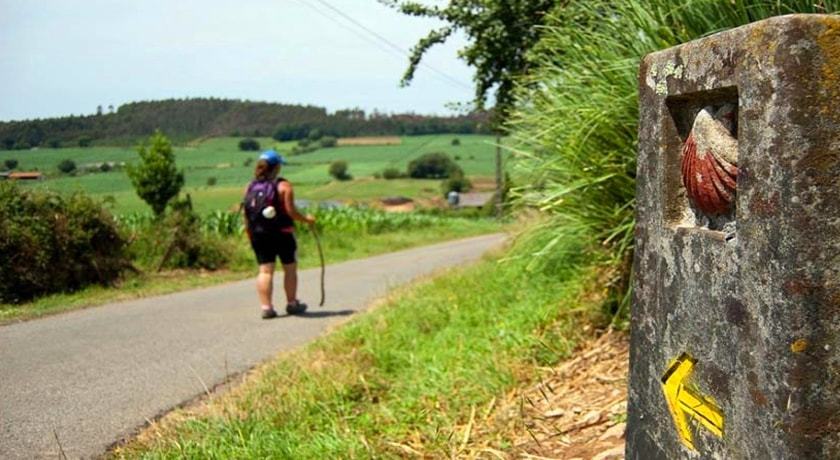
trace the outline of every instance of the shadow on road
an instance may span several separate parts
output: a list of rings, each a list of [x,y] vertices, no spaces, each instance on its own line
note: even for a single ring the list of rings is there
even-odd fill
[[[356,312],[354,310],[344,309],[346,310],[330,311],[309,311],[295,316],[306,318],[320,318],[336,316],[346,316],[351,315]]]

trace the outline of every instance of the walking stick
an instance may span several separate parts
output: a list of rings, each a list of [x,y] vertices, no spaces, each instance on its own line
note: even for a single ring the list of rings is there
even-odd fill
[[[317,232],[314,224],[310,224],[311,231],[314,236],[319,254],[321,265],[321,276],[320,280],[321,296],[319,307],[323,307],[325,300],[325,263],[324,256],[319,236]]]

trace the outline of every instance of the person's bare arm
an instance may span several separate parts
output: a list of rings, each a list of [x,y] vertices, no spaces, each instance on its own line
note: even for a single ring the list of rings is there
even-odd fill
[[[311,215],[307,215],[305,216],[299,213],[294,203],[294,195],[292,186],[288,181],[284,181],[277,185],[283,200],[286,211],[292,219],[310,224],[315,223],[315,218]]]
[[[245,211],[244,201],[240,203],[239,211],[242,212],[244,227],[249,240],[252,240],[252,236],[250,228],[249,228],[247,215]],[[247,186],[243,196],[247,196],[249,186],[248,188]]]

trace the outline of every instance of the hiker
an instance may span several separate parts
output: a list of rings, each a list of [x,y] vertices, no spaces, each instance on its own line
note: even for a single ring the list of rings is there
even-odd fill
[[[307,305],[297,300],[297,264],[296,255],[297,245],[294,233],[294,220],[300,221],[311,225],[316,221],[313,216],[300,214],[294,204],[294,197],[292,185],[288,180],[278,176],[282,165],[286,164],[285,159],[274,150],[267,150],[261,154],[255,168],[255,179],[249,184],[243,201],[247,233],[259,265],[259,272],[257,276],[257,290],[261,306],[263,320],[278,316],[272,302],[273,280],[276,258],[280,258],[284,273],[284,286],[287,302],[285,311],[289,314],[300,314],[306,311]]]

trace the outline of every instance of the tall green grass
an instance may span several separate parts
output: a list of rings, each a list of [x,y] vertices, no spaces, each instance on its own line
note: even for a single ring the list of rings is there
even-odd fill
[[[535,250],[527,255],[538,266],[543,258],[562,249],[564,241],[583,240],[589,259],[611,267],[613,294],[610,309],[618,313],[628,305],[630,268],[633,246],[635,179],[638,123],[637,74],[640,58],[647,54],[723,30],[773,16],[791,13],[826,13],[840,11],[840,1],[701,0],[678,2],[667,0],[633,0],[617,2],[606,0],[579,0],[561,4],[549,16],[544,37],[529,57],[535,70],[519,83],[518,105],[509,123],[519,179],[514,194],[519,205],[536,208],[551,217],[531,236]]]

